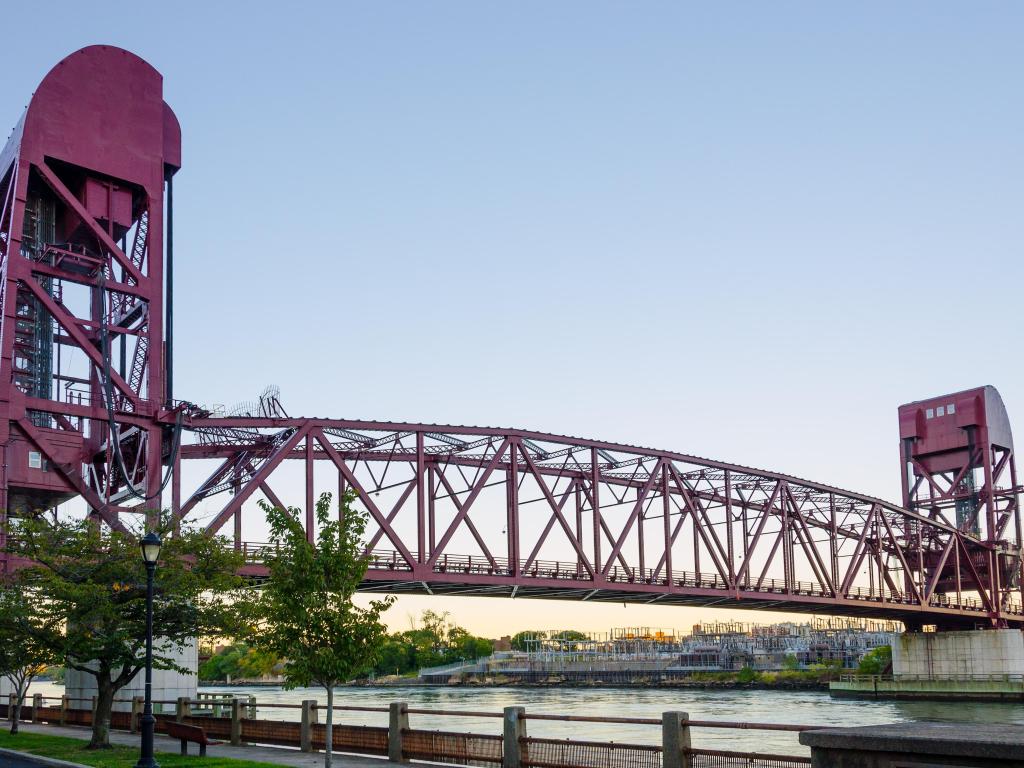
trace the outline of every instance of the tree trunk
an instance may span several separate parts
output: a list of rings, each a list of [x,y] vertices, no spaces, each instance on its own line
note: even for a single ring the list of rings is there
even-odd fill
[[[331,768],[332,762],[333,734],[333,700],[334,696],[333,685],[327,685],[327,710],[326,721],[325,744],[325,751],[324,764],[325,768]]]
[[[11,735],[15,735],[19,733],[19,723],[21,718],[21,714],[25,696],[27,691],[23,689],[22,684],[17,684],[16,689],[16,694],[15,707],[10,731]]]
[[[104,749],[110,747],[109,736],[112,707],[115,690],[108,680],[101,680],[97,677],[97,691],[96,710],[93,716],[92,727],[92,737],[86,749]]]

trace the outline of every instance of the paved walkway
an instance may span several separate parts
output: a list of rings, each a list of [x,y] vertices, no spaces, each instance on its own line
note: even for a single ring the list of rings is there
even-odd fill
[[[0,755],[0,765],[4,768],[39,768],[40,763],[27,759],[23,759],[10,756],[6,755]]]
[[[226,743],[207,747],[207,757],[224,757],[270,763],[276,765],[312,768],[323,766],[323,753],[304,753],[294,749],[266,746],[232,746]],[[88,740],[90,728],[23,723],[19,727],[21,731]],[[385,768],[388,764],[385,758],[334,753],[332,763],[339,768]],[[128,746],[139,746],[139,734],[110,730],[110,740],[112,744]],[[154,743],[157,752],[179,753],[180,745],[178,741],[156,733]],[[195,744],[189,744],[190,755],[199,749]]]

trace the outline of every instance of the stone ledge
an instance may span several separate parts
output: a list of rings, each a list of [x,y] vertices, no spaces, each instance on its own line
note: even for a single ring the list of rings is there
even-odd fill
[[[813,748],[851,750],[866,752],[887,752],[998,759],[1004,760],[1012,756],[1017,759],[1024,754],[1024,726],[1017,725],[920,723],[899,723],[897,724],[825,729],[802,732],[799,737],[800,743]]]

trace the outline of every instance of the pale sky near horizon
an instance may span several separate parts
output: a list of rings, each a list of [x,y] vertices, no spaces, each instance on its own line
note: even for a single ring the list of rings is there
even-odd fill
[[[13,126],[38,81],[62,56],[91,43],[110,43],[136,52],[160,70],[183,131],[183,168],[176,178],[176,395],[203,403],[248,401],[273,382],[291,414],[519,427],[669,449],[790,473],[898,501],[897,405],[986,383],[998,387],[1014,422],[1024,424],[1024,363],[1020,354],[1024,190],[1023,5],[1009,2],[925,3],[334,2],[273,7],[261,3],[85,4],[55,0],[43,12],[29,3],[4,9],[8,34],[0,51],[0,125]],[[778,614],[515,600],[403,598],[389,620],[397,629],[424,606],[450,610],[457,622],[491,637],[525,628],[639,626],[686,628],[708,616],[767,622]]]

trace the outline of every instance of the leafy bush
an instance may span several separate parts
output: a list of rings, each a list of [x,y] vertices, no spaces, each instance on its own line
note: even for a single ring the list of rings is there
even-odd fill
[[[892,660],[891,646],[880,646],[870,651],[861,659],[857,670],[858,674],[869,675],[877,675],[885,673],[891,666]]]
[[[736,680],[741,683],[749,683],[753,682],[758,678],[758,674],[754,669],[749,666],[745,666],[739,671]]]
[[[427,610],[421,615],[418,626],[406,631],[389,635],[382,644],[379,659],[373,671],[378,675],[404,675],[416,673],[420,668],[438,666],[454,663],[462,660],[471,661],[488,656],[493,652],[493,645],[490,640],[472,635],[468,631],[452,622],[447,614]]]

